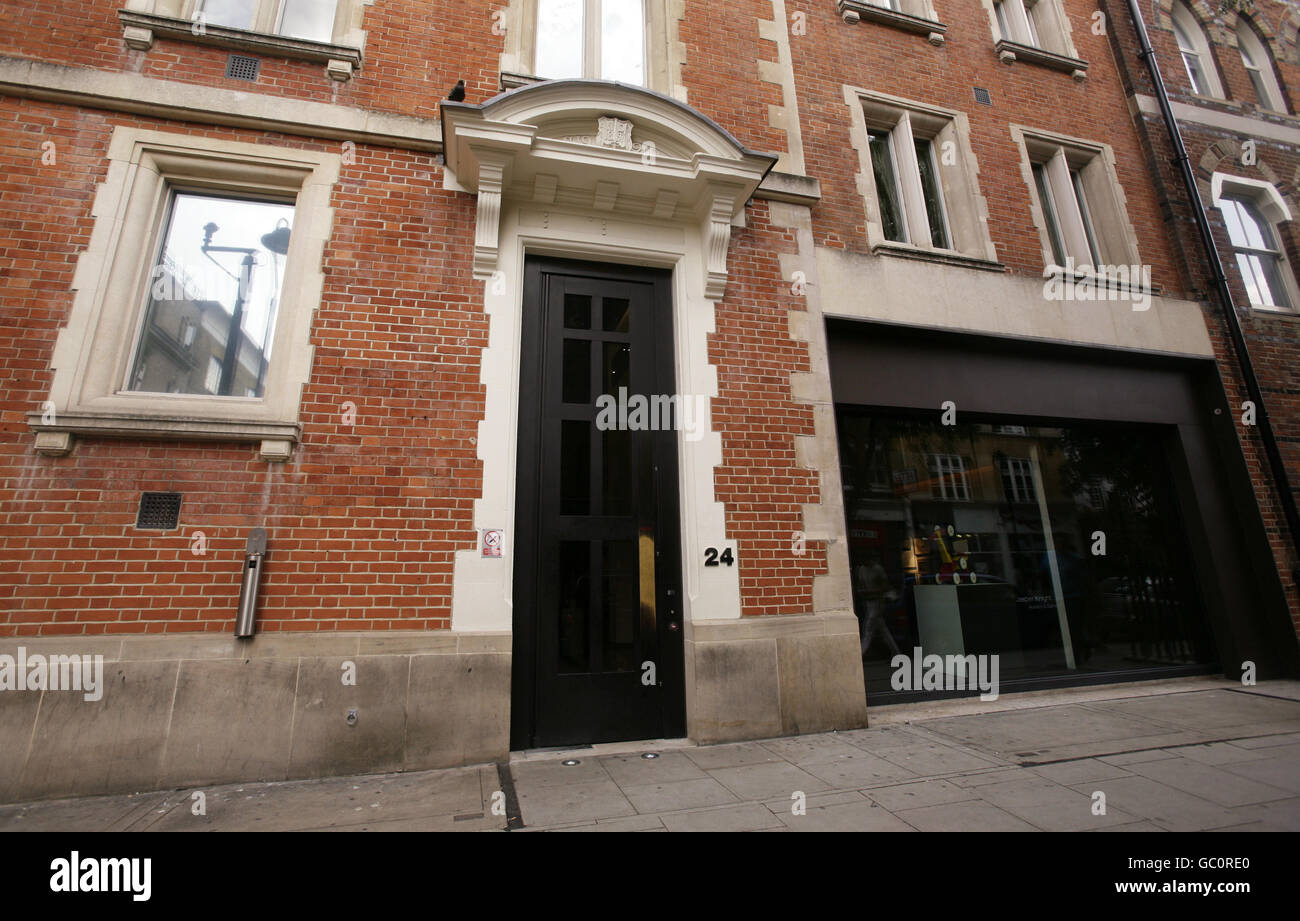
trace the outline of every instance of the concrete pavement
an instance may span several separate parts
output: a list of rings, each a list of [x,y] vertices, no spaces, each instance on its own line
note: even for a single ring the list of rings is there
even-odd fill
[[[185,830],[482,831],[506,829],[503,809],[513,786],[525,830],[610,831],[869,831],[1014,830],[1021,831],[1300,830],[1300,681],[1266,682],[1250,689],[1218,679],[1195,678],[1010,695],[988,703],[974,699],[871,709],[872,729],[712,746],[659,742],[516,754],[508,768],[491,765],[430,772],[223,786],[192,790],[84,798],[0,806],[0,831]]]

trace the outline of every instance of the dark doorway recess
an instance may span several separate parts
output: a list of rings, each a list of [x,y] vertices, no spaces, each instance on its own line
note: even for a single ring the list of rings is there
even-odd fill
[[[523,310],[515,548],[511,746],[520,749],[683,736],[685,720],[676,432],[669,426],[601,425],[600,397],[670,395],[675,392],[670,272],[548,259],[530,259],[526,262]]]

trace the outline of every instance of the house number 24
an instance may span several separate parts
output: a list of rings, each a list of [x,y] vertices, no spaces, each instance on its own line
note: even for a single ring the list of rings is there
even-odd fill
[[[710,547],[705,549],[705,567],[716,567],[720,565],[733,566],[735,561],[733,551],[729,548],[725,548],[720,555],[717,548]]]

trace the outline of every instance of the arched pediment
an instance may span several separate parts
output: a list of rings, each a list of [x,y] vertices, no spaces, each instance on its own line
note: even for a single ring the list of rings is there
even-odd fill
[[[490,278],[496,266],[500,213],[513,199],[631,215],[662,221],[703,222],[709,252],[706,288],[711,298],[720,298],[725,284],[725,263],[731,223],[778,160],[775,155],[752,151],[702,113],[670,97],[637,86],[588,80],[563,80],[534,84],[507,92],[480,104],[444,103],[442,112],[448,186],[479,195],[474,271],[477,278]]]

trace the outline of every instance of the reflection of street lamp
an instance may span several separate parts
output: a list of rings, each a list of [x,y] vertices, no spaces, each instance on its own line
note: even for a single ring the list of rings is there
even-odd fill
[[[272,294],[261,344],[257,389],[259,395],[263,390],[264,380],[268,362],[268,353],[270,349],[270,338],[278,312],[278,294],[280,287],[279,270],[281,261],[287,254],[291,233],[288,221],[281,217],[277,222],[275,229],[261,237],[262,244],[272,255],[273,279]]]
[[[221,395],[231,395],[242,328],[244,306],[251,284],[253,270],[257,264],[255,256],[258,250],[254,248],[219,246],[212,245],[212,237],[221,228],[216,224],[210,221],[204,228],[204,241],[200,250],[221,268],[220,264],[212,257],[211,253],[243,253],[240,272],[237,278],[237,291],[217,393]],[[279,226],[261,238],[262,245],[274,255],[283,255],[287,252],[289,233],[288,223],[282,220],[284,227]],[[261,390],[261,378],[265,368],[264,352],[266,344],[264,338],[262,368],[259,372],[258,389]]]

